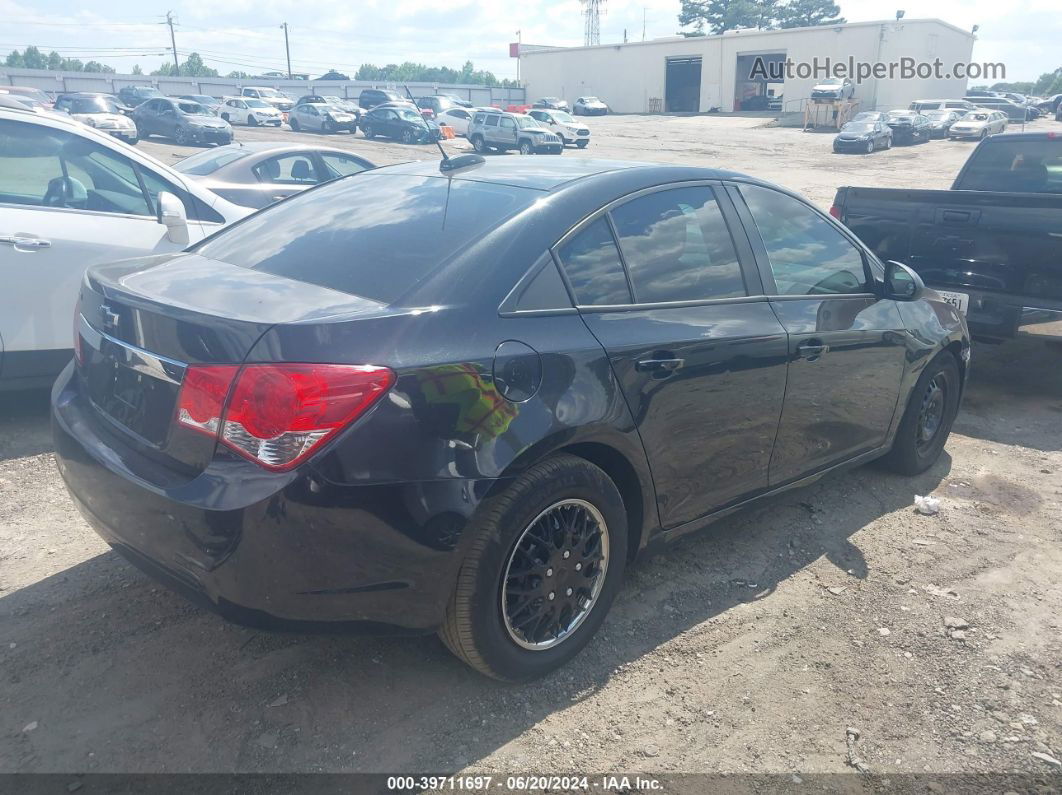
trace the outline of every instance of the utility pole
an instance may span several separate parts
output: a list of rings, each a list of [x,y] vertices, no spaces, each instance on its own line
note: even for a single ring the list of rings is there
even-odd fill
[[[643,20],[642,41],[644,42],[646,39],[646,7],[643,6]]]
[[[288,79],[291,80],[292,78],[291,64],[288,31],[288,23],[284,22],[280,27],[284,30],[285,46],[287,62],[287,67]]]
[[[180,76],[178,54],[175,41],[173,11],[167,11],[166,16],[166,23],[169,27],[171,36],[171,40],[175,69],[175,76]]]

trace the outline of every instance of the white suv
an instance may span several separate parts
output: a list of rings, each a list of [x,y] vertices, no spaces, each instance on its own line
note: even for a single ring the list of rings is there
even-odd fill
[[[575,120],[571,114],[566,111],[560,110],[532,109],[528,111],[528,115],[537,120],[545,127],[561,138],[563,145],[575,143],[579,149],[585,148],[590,140],[590,129],[585,125]]]
[[[74,309],[83,274],[92,265],[125,258],[179,250],[252,211],[226,201],[140,151],[71,118],[44,116],[27,111],[0,108],[0,271],[3,275],[0,305],[0,390],[48,385],[71,358]]]
[[[268,87],[244,87],[241,91],[241,96],[246,99],[259,99],[271,105],[282,113],[286,113],[294,107],[294,103],[291,98],[276,89]]]

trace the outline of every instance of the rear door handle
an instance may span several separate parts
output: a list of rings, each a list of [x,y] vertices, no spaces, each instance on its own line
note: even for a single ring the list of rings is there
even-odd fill
[[[801,343],[797,346],[797,354],[799,358],[803,358],[809,361],[814,361],[820,358],[821,356],[829,351],[829,346],[818,340],[808,340]]]
[[[0,243],[10,244],[17,250],[29,252],[51,247],[51,241],[45,239],[16,234],[14,235],[0,236]]]
[[[684,364],[684,359],[680,358],[661,358],[653,359],[639,360],[636,364],[636,369],[643,372],[651,372],[657,374],[669,374],[674,372],[681,368]]]

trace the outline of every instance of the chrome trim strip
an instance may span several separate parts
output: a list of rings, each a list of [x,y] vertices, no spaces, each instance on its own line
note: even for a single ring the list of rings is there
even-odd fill
[[[92,327],[82,313],[79,313],[79,331],[83,339],[97,351],[101,351],[103,342],[113,345],[120,354],[117,358],[120,363],[133,370],[157,379],[179,386],[182,382],[187,368],[187,364],[150,352],[115,338]]]

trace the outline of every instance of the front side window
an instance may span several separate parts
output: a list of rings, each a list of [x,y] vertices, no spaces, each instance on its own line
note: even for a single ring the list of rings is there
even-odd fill
[[[507,117],[501,119],[500,124],[500,128],[508,130],[515,130],[516,126],[514,119]]]
[[[498,126],[499,122],[499,117],[495,115],[487,115],[485,121],[485,125],[494,127]]]
[[[778,295],[821,295],[868,292],[862,254],[857,247],[814,210],[800,201],[772,189],[744,184],[740,189],[753,218],[767,252]]]
[[[706,185],[660,191],[634,199],[611,211],[622,254],[629,270],[636,303],[644,303],[701,300],[745,296],[746,292],[741,270],[729,231],[712,189]]]
[[[558,247],[557,252],[575,294],[577,303],[581,305],[610,305],[631,303],[631,297],[622,263],[613,236],[606,219],[601,216]]]
[[[120,155],[94,142],[61,130],[5,120],[0,122],[0,201],[13,204],[149,216],[153,214],[153,210],[139,183],[133,163]]]

